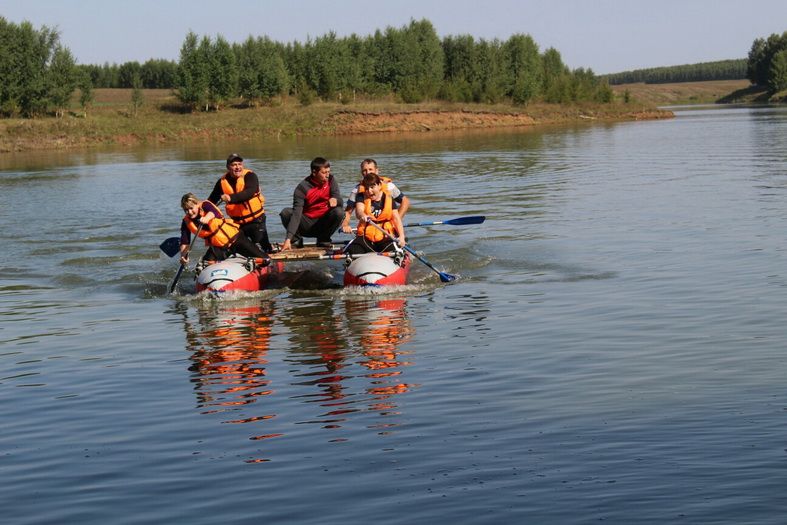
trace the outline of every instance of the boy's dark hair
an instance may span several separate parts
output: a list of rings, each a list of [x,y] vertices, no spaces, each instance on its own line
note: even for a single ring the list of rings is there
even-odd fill
[[[377,174],[368,174],[363,177],[362,185],[367,189],[382,182],[380,178]]]
[[[324,167],[330,167],[330,162],[326,159],[322,157],[316,157],[311,161],[310,168],[312,173],[318,171]]]

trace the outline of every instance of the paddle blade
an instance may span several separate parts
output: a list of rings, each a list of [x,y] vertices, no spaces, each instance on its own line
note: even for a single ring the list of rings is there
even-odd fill
[[[442,282],[446,283],[454,281],[457,277],[455,275],[449,274],[442,272],[438,272],[439,277]]]
[[[167,256],[172,257],[178,254],[180,250],[180,237],[172,237],[165,240],[160,244],[160,248]]]
[[[432,221],[413,223],[405,224],[405,228],[425,226],[448,225],[454,225],[458,226],[463,225],[482,224],[485,220],[485,216],[468,216],[442,221]]]
[[[468,216],[466,217],[462,217],[445,221],[444,220],[444,224],[457,225],[463,225],[480,224],[485,221],[485,216]]]

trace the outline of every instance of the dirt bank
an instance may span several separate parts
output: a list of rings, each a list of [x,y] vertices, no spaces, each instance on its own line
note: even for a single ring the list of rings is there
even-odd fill
[[[402,132],[422,132],[446,130],[532,126],[542,124],[554,124],[575,121],[602,120],[635,120],[672,118],[672,112],[654,109],[618,110],[613,111],[584,108],[569,108],[557,106],[549,108],[541,106],[530,111],[510,112],[473,111],[469,110],[450,111],[365,112],[349,110],[339,111],[331,115],[321,125],[325,131],[335,135]]]

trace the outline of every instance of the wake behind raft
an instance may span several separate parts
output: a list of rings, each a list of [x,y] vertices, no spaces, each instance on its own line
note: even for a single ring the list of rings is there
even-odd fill
[[[411,258],[405,251],[386,253],[369,253],[351,257],[342,252],[343,246],[333,245],[327,248],[308,245],[301,248],[270,254],[271,264],[266,266],[255,264],[255,260],[239,256],[233,256],[225,260],[199,268],[196,278],[196,292],[208,291],[213,293],[239,291],[252,292],[277,287],[288,263],[300,261],[345,260],[343,283],[346,286],[389,286],[406,284],[410,268]]]

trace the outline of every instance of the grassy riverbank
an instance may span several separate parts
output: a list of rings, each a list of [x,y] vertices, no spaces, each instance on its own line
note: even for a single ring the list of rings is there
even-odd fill
[[[507,126],[528,126],[590,120],[620,120],[666,118],[672,117],[670,112],[656,110],[652,104],[632,103],[560,105],[534,104],[525,107],[508,105],[456,104],[440,102],[417,104],[403,104],[386,100],[357,101],[346,105],[320,102],[304,106],[294,99],[280,100],[269,106],[253,108],[228,107],[216,112],[183,112],[169,90],[144,90],[144,102],[134,115],[131,103],[131,90],[115,89],[100,89],[95,92],[95,101],[85,116],[76,103],[63,118],[0,119],[0,152],[77,148],[106,144],[131,145],[141,143],[165,143],[197,140],[236,139],[415,131],[421,132],[469,128],[495,128]]]
[[[674,105],[725,103],[763,103],[767,102],[778,103],[785,101],[785,93],[779,93],[769,98],[766,88],[752,87],[748,80],[722,80],[718,81],[653,84],[637,83],[612,86],[614,94],[622,98],[627,91],[631,98],[641,103],[657,106]]]
[[[143,143],[164,143],[200,140],[255,139],[259,138],[399,132],[420,132],[476,128],[494,128],[566,123],[593,120],[604,121],[671,118],[672,112],[657,109],[658,106],[726,102],[752,103],[785,101],[785,97],[767,97],[762,89],[752,88],[746,80],[660,84],[630,84],[613,86],[616,102],[609,104],[578,104],[574,105],[532,104],[524,107],[504,104],[493,105],[434,102],[419,104],[403,104],[390,100],[358,100],[349,104],[318,102],[304,107],[295,99],[276,100],[272,105],[257,108],[227,107],[217,112],[184,112],[170,90],[144,90],[144,104],[134,113],[131,102],[131,89],[100,89],[95,91],[95,101],[85,116],[76,102],[63,118],[0,119],[0,152],[79,148],[105,144],[128,145]]]

